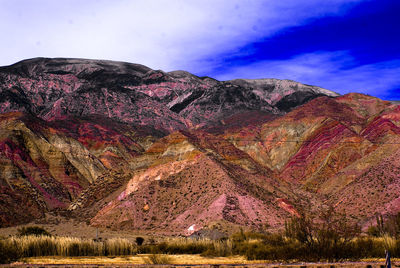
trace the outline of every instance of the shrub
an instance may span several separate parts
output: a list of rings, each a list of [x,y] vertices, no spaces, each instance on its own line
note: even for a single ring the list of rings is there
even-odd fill
[[[352,257],[353,259],[368,258],[376,258],[381,257],[385,255],[385,251],[384,244],[382,239],[367,237],[362,237],[355,239],[352,243],[351,247],[349,249],[349,253]]]
[[[323,212],[317,220],[313,220],[308,216],[302,215],[299,217],[293,217],[290,221],[285,224],[285,235],[288,239],[297,241],[302,245],[301,250],[298,254],[300,257],[309,260],[322,260],[337,261],[343,259],[350,258],[350,248],[352,245],[352,240],[361,233],[361,228],[356,224],[349,224],[344,216],[342,215],[335,214],[332,207]]]
[[[210,241],[203,240],[181,239],[176,239],[166,242],[162,242],[152,247],[152,253],[176,254],[199,254],[203,252],[208,248],[211,247],[212,242]]]
[[[23,227],[17,230],[19,236],[26,236],[30,235],[41,236],[41,235],[46,236],[50,236],[52,235],[43,228],[38,226],[30,226],[28,227]]]
[[[143,244],[144,240],[144,238],[142,237],[136,237],[136,241],[135,239],[137,245],[140,246]]]
[[[381,235],[380,232],[379,228],[376,226],[369,226],[367,230],[367,234],[370,236],[377,237]]]
[[[374,236],[383,236],[388,234],[389,235],[398,238],[400,237],[400,211],[399,213],[390,215],[386,215],[385,218],[381,215],[376,215],[376,226],[370,226],[368,230],[368,234]]]

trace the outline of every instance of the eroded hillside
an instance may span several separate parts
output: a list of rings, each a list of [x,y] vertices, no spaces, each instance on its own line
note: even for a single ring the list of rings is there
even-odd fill
[[[28,222],[49,212],[68,212],[73,216],[94,226],[133,230],[147,230],[169,233],[188,234],[203,228],[215,228],[229,232],[240,226],[260,230],[281,228],[286,220],[304,210],[317,213],[323,207],[332,206],[362,224],[368,224],[376,213],[388,214],[400,211],[398,192],[400,185],[398,158],[400,150],[400,106],[361,94],[349,94],[342,96],[328,90],[291,81],[272,79],[219,81],[206,77],[198,77],[183,71],[167,72],[152,70],[142,65],[107,61],[72,59],[48,59],[38,58],[0,68],[0,195],[0,223],[2,227]]]

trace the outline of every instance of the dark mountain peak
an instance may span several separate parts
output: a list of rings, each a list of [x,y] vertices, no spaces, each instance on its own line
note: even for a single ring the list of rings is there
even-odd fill
[[[181,70],[178,70],[174,71],[168,72],[169,75],[175,78],[198,78],[198,77],[186,71]]]
[[[30,76],[42,73],[61,74],[71,74],[78,75],[84,73],[92,73],[97,71],[110,72],[117,74],[127,74],[139,76],[142,76],[146,73],[151,70],[151,69],[143,65],[123,62],[104,60],[85,59],[75,58],[43,58],[39,57],[21,61],[12,65],[0,68],[1,71],[15,72],[18,74],[25,74]]]
[[[142,65],[115,61],[69,58],[35,58],[22,61],[12,65],[0,68],[0,100],[0,112],[21,111],[30,113],[46,120],[54,120],[65,115],[74,116],[87,116],[93,114],[105,116],[124,122],[146,125],[157,124],[155,127],[161,130],[175,130],[187,127],[200,127],[210,123],[214,124],[237,112],[252,111],[262,111],[274,114],[282,114],[314,98],[325,95],[330,96],[337,96],[338,94],[318,87],[305,85],[294,81],[274,79],[240,79],[221,82],[208,77],[199,77],[188,72],[180,70],[169,72],[154,70]]]

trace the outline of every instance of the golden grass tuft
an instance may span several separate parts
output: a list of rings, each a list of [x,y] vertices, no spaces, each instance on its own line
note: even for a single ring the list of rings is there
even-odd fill
[[[24,257],[41,256],[107,256],[130,255],[134,255],[137,251],[135,245],[127,240],[128,239],[116,238],[110,239],[103,242],[97,242],[92,240],[69,237],[39,236],[24,236],[20,237],[14,236],[4,240],[5,243],[12,245],[18,245],[19,250]]]
[[[159,254],[151,254],[145,259],[145,263],[148,264],[172,264],[172,259],[169,255]]]
[[[396,239],[391,236],[387,234],[385,234],[379,239],[378,237],[377,240],[381,240],[380,239],[384,242],[383,243],[385,250],[387,250],[391,252],[396,252],[397,250],[397,243]]]

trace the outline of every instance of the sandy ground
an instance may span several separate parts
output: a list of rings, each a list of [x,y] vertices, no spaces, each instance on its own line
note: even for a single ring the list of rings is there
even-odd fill
[[[24,260],[25,263],[34,264],[149,264],[148,254],[138,254],[140,255],[130,256],[108,257],[42,257],[28,258]],[[197,265],[202,264],[247,264],[264,263],[261,261],[248,261],[242,256],[220,257],[210,258],[202,257],[196,254],[190,255],[187,254],[183,255],[159,255],[162,256],[166,256],[170,262],[164,264],[173,264],[188,265],[193,264]]]
[[[143,254],[134,256],[110,257],[44,257],[28,258],[21,262],[9,265],[6,267],[94,267],[118,267],[141,266],[150,267],[157,266],[166,268],[179,266],[190,267],[221,267],[219,268],[227,267],[296,267],[301,268],[305,267],[310,268],[333,268],[340,267],[345,268],[350,267],[361,268],[365,268],[369,267],[374,268],[382,267],[384,264],[384,260],[354,262],[334,263],[293,263],[289,264],[277,263],[267,263],[260,261],[247,261],[241,256],[222,257],[212,258],[206,258],[199,255],[168,255],[169,262],[161,265],[148,264],[148,255]],[[400,262],[393,262],[391,267],[400,267],[400,266],[395,264]]]

